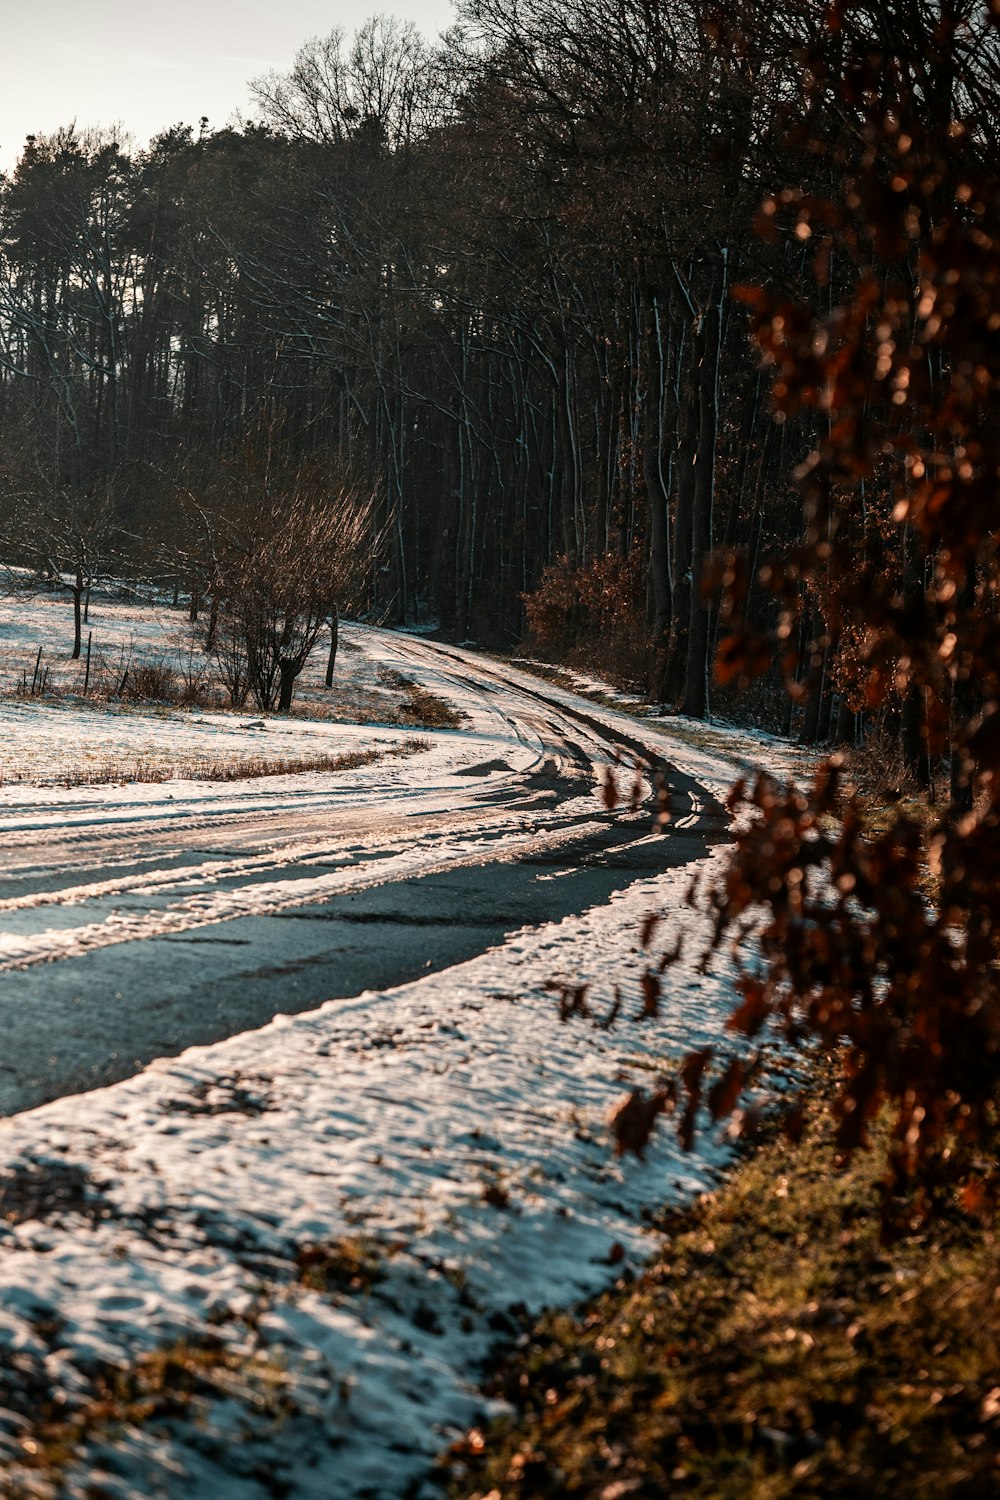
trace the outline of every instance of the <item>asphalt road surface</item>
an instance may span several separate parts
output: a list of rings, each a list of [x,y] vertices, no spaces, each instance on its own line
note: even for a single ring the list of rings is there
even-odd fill
[[[391,987],[471,958],[515,931],[584,911],[636,879],[699,858],[726,827],[722,810],[695,780],[660,762],[670,793],[672,820],[662,835],[651,832],[652,796],[634,810],[607,811],[594,793],[611,759],[648,766],[655,756],[634,726],[464,652],[386,633],[382,638],[388,662],[472,714],[483,759],[422,783],[418,755],[381,783],[370,774],[335,794],[308,775],[270,787],[266,779],[226,788],[211,801],[136,789],[119,803],[85,794],[49,810],[26,802],[0,818],[0,927],[9,939],[0,970],[0,1115],[130,1076],[155,1058],[261,1025],[280,1012],[299,1012],[331,999]]]

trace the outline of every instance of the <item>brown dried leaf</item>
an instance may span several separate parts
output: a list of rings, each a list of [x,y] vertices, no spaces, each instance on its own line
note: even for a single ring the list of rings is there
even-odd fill
[[[659,1013],[659,1002],[661,991],[659,979],[650,971],[646,971],[643,975],[640,982],[643,995],[643,1008],[636,1019],[642,1020],[656,1018]]]
[[[661,1088],[648,1097],[642,1089],[634,1089],[620,1098],[608,1111],[607,1124],[614,1138],[616,1155],[622,1156],[629,1152],[642,1159],[657,1118],[668,1107],[669,1093]]]
[[[746,1071],[743,1062],[739,1059],[733,1058],[729,1063],[719,1079],[712,1085],[707,1097],[708,1108],[714,1120],[730,1115],[735,1108],[746,1080]]]

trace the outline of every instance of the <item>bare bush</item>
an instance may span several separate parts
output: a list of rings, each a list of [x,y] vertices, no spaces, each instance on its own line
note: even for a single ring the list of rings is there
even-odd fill
[[[183,706],[198,707],[218,706],[221,700],[218,691],[209,680],[209,670],[208,665],[198,659],[193,649],[181,658],[175,685],[177,701]]]
[[[244,706],[250,693],[251,685],[246,645],[239,622],[234,615],[228,614],[215,631],[214,656],[223,683],[228,693],[231,706],[238,709]]]
[[[172,667],[161,660],[141,660],[130,664],[119,692],[119,696],[130,701],[147,702],[173,702],[177,697],[176,675]]]

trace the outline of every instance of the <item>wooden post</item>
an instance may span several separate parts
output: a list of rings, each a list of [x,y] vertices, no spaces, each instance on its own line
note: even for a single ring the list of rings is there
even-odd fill
[[[85,697],[87,695],[89,686],[89,679],[91,667],[92,631],[89,631],[88,637],[86,661],[85,680],[83,692]]]
[[[327,689],[332,688],[338,646],[339,624],[339,611],[335,604],[332,610],[330,623],[331,639],[325,678],[325,685]]]

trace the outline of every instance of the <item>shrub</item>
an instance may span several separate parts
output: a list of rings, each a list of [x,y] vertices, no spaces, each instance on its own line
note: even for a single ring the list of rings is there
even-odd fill
[[[131,661],[123,679],[119,694],[122,698],[136,702],[172,702],[178,697],[175,671],[164,660],[151,660]]]
[[[634,686],[643,680],[646,665],[647,633],[643,607],[645,562],[640,548],[628,555],[604,554],[586,565],[573,566],[565,555],[545,569],[537,589],[522,596],[526,611],[530,647],[546,658],[599,671],[623,685]]]
[[[888,1098],[896,1108],[885,1203],[908,1203],[909,1220],[936,1211],[958,1191],[969,1208],[998,1187],[991,1151],[1000,1103],[1000,564],[995,538],[1000,419],[1000,171],[981,131],[980,63],[996,55],[998,15],[979,13],[980,38],[954,8],[943,8],[933,30],[923,12],[890,5],[892,26],[882,30],[860,5],[831,6],[828,34],[817,43],[808,74],[817,150],[831,112],[852,117],[853,137],[839,131],[842,194],[825,202],[788,188],[764,206],[764,232],[821,244],[814,266],[820,294],[813,306],[772,289],[743,288],[757,340],[775,373],[774,396],[780,417],[815,410],[821,440],[800,473],[806,533],[794,560],[771,567],[774,591],[787,600],[789,579],[801,580],[830,600],[829,630],[850,636],[866,710],[896,703],[903,738],[933,757],[950,752],[951,791],[931,821],[930,863],[938,900],[929,903],[922,881],[921,830],[902,808],[883,831],[868,837],[857,796],[841,795],[841,758],[830,757],[810,791],[779,787],[766,778],[733,794],[732,805],[749,807],[725,879],[714,894],[719,938],[759,910],[763,969],[744,975],[733,1027],[752,1036],[775,1020],[791,1040],[810,1035],[844,1052],[836,1119],[838,1144],[845,1154],[866,1143],[870,1123]],[[725,647],[726,671],[761,654],[750,635]],[[879,487],[889,498],[878,539],[871,534],[868,500]],[[828,298],[831,251],[849,278],[834,307]],[[844,162],[849,137],[861,143],[856,159]]]

